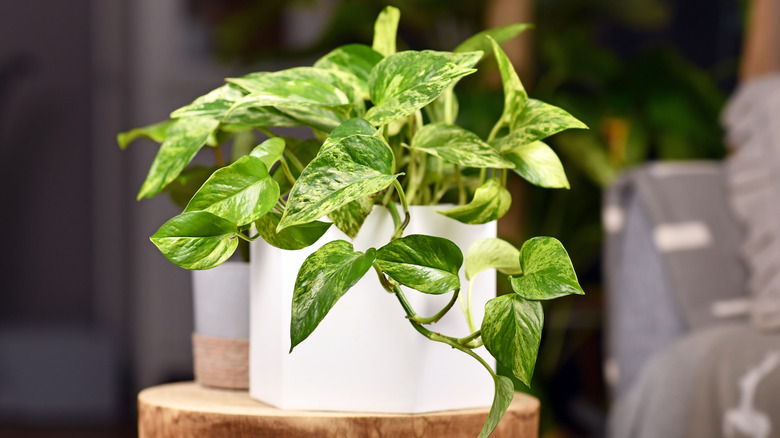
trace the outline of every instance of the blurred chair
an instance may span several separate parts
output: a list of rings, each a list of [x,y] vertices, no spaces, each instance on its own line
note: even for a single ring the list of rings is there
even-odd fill
[[[780,1],[755,0],[741,70],[742,84],[730,100],[722,116],[729,145],[735,150],[725,161],[648,165],[625,175],[606,191],[603,218],[607,233],[605,273],[608,312],[606,373],[614,400],[610,421],[610,437],[780,437],[780,234],[780,74],[780,52],[775,48],[780,32]]]

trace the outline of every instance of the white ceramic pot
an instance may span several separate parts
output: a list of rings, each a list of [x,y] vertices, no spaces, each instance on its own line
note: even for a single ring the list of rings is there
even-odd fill
[[[193,353],[195,378],[197,382],[207,386],[242,389],[248,388],[249,313],[249,264],[242,262],[227,262],[215,268],[208,270],[192,272],[193,287],[194,315]]]
[[[350,240],[334,227],[314,246],[298,251],[283,251],[258,240],[251,246],[250,397],[283,409],[415,413],[486,406],[491,405],[494,387],[491,376],[476,360],[444,344],[428,341],[411,326],[395,296],[384,291],[372,270],[340,299],[311,335],[290,353],[291,302],[297,271],[307,256],[320,246],[335,239]],[[465,225],[434,212],[445,207],[413,206],[411,210],[412,219],[405,234],[429,234],[447,238],[455,242],[463,252],[477,239],[496,236],[496,222],[484,225]],[[392,218],[384,207],[376,207],[353,243],[356,251],[387,244],[393,232]],[[477,325],[482,320],[485,302],[495,296],[495,276],[486,273],[478,278],[473,290],[473,309]],[[444,308],[451,295],[431,296],[407,289],[407,296],[419,315],[429,316]],[[466,336],[470,331],[457,303],[445,318],[430,326],[431,330],[458,337]],[[492,364],[496,363],[482,347],[475,351]],[[466,282],[461,271],[464,292]]]

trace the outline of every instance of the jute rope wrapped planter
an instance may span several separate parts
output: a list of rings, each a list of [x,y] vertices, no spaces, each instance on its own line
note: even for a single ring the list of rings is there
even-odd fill
[[[247,389],[249,380],[249,339],[234,339],[210,337],[192,334],[194,370],[195,380],[202,385],[214,387],[237,389]]]

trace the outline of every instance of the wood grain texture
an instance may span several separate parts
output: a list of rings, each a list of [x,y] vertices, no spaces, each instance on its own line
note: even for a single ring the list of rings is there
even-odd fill
[[[478,435],[489,409],[483,408],[410,415],[336,412],[323,412],[283,411],[250,399],[247,391],[206,388],[191,382],[152,387],[141,392],[138,397],[139,438],[273,437],[277,438],[308,437],[364,437],[381,438],[385,437],[472,438]],[[539,400],[527,395],[518,393],[492,437],[497,438],[530,438],[538,436]]]

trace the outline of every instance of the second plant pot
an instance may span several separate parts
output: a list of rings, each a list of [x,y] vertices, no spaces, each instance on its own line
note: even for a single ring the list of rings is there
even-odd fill
[[[249,342],[249,264],[244,262],[227,262],[210,270],[192,271],[195,331],[192,338],[195,380],[202,385],[222,388],[245,389],[249,386],[248,370]]]
[[[333,226],[314,246],[298,251],[287,251],[275,248],[262,241],[252,242],[250,282],[251,302],[250,397],[283,409],[411,413],[490,406],[493,396],[493,379],[478,362],[446,345],[425,339],[411,326],[396,298],[381,287],[375,275],[367,275],[342,297],[310,336],[290,353],[291,301],[298,269],[306,258],[321,245],[336,239],[350,240]],[[496,222],[483,225],[464,225],[435,212],[447,206],[411,206],[411,222],[404,234],[428,234],[450,239],[464,251],[477,239],[496,236]],[[375,207],[354,242],[355,249],[361,251],[386,244],[394,229],[391,216],[384,207]],[[495,276],[483,275],[473,287],[472,304],[477,325],[481,320],[485,302],[495,296]],[[420,315],[432,315],[446,305],[452,295],[431,296],[409,290],[407,297]],[[455,309],[429,328],[456,336],[465,336],[470,333],[463,313]],[[482,346],[476,350],[488,363],[496,364]],[[462,287],[467,284],[461,272]]]

